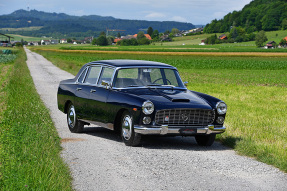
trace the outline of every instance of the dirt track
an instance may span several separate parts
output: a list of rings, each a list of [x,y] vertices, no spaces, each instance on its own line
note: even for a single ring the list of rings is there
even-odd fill
[[[29,68],[38,92],[46,105],[50,110],[51,116],[62,140],[63,151],[62,156],[70,168],[74,179],[73,183],[75,190],[156,190],[233,190],[266,190],[287,191],[287,174],[282,172],[275,168],[247,157],[237,155],[234,151],[217,143],[210,147],[198,147],[193,137],[187,138],[178,137],[174,138],[166,138],[146,137],[140,147],[126,147],[122,142],[119,135],[103,128],[94,126],[86,127],[85,132],[81,134],[74,134],[69,132],[66,123],[66,116],[57,109],[57,102],[56,97],[58,84],[61,80],[74,77],[72,75],[61,70],[41,56],[26,49],[27,56],[27,64]]]

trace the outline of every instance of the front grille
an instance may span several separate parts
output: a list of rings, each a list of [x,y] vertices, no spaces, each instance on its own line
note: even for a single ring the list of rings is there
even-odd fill
[[[215,117],[215,113],[213,110],[199,109],[166,109],[168,110],[163,110],[157,111],[156,115],[155,116],[155,120],[156,124],[161,125],[206,125],[210,124],[214,121]]]

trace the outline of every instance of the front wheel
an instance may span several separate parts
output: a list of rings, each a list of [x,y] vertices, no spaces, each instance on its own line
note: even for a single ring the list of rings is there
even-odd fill
[[[198,145],[203,146],[211,146],[213,144],[215,140],[216,134],[211,134],[209,135],[196,135],[195,138]]]
[[[82,132],[84,127],[84,123],[83,122],[78,120],[77,117],[74,105],[72,104],[70,104],[68,108],[67,117],[67,123],[70,131],[74,133],[80,133]]]
[[[134,132],[133,118],[130,114],[129,112],[125,111],[122,116],[121,121],[121,135],[122,139],[126,146],[138,146],[140,143],[141,139],[141,135],[137,133]]]

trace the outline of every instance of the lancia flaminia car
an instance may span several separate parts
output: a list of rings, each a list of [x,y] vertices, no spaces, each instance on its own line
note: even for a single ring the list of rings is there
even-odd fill
[[[148,135],[171,136],[194,136],[198,144],[204,146],[209,146],[213,144],[216,134],[223,133],[226,129],[223,125],[225,120],[227,105],[222,101],[214,97],[201,93],[186,89],[186,83],[183,83],[176,68],[170,65],[157,62],[137,60],[106,60],[102,61],[97,61],[85,64],[80,70],[74,79],[65,80],[60,82],[58,90],[58,109],[67,114],[67,123],[71,132],[75,133],[79,133],[83,131],[85,125],[93,124],[120,132],[123,142],[128,146],[136,146],[140,144],[141,137]]]

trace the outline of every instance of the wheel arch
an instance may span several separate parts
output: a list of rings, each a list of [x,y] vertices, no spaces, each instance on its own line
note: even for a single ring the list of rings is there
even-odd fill
[[[73,102],[69,100],[65,102],[64,111],[65,115],[68,111],[68,106]]]
[[[115,118],[114,121],[114,131],[119,132],[121,131],[121,118],[123,114],[125,111],[129,111],[129,110],[125,108],[121,108],[117,113]]]

